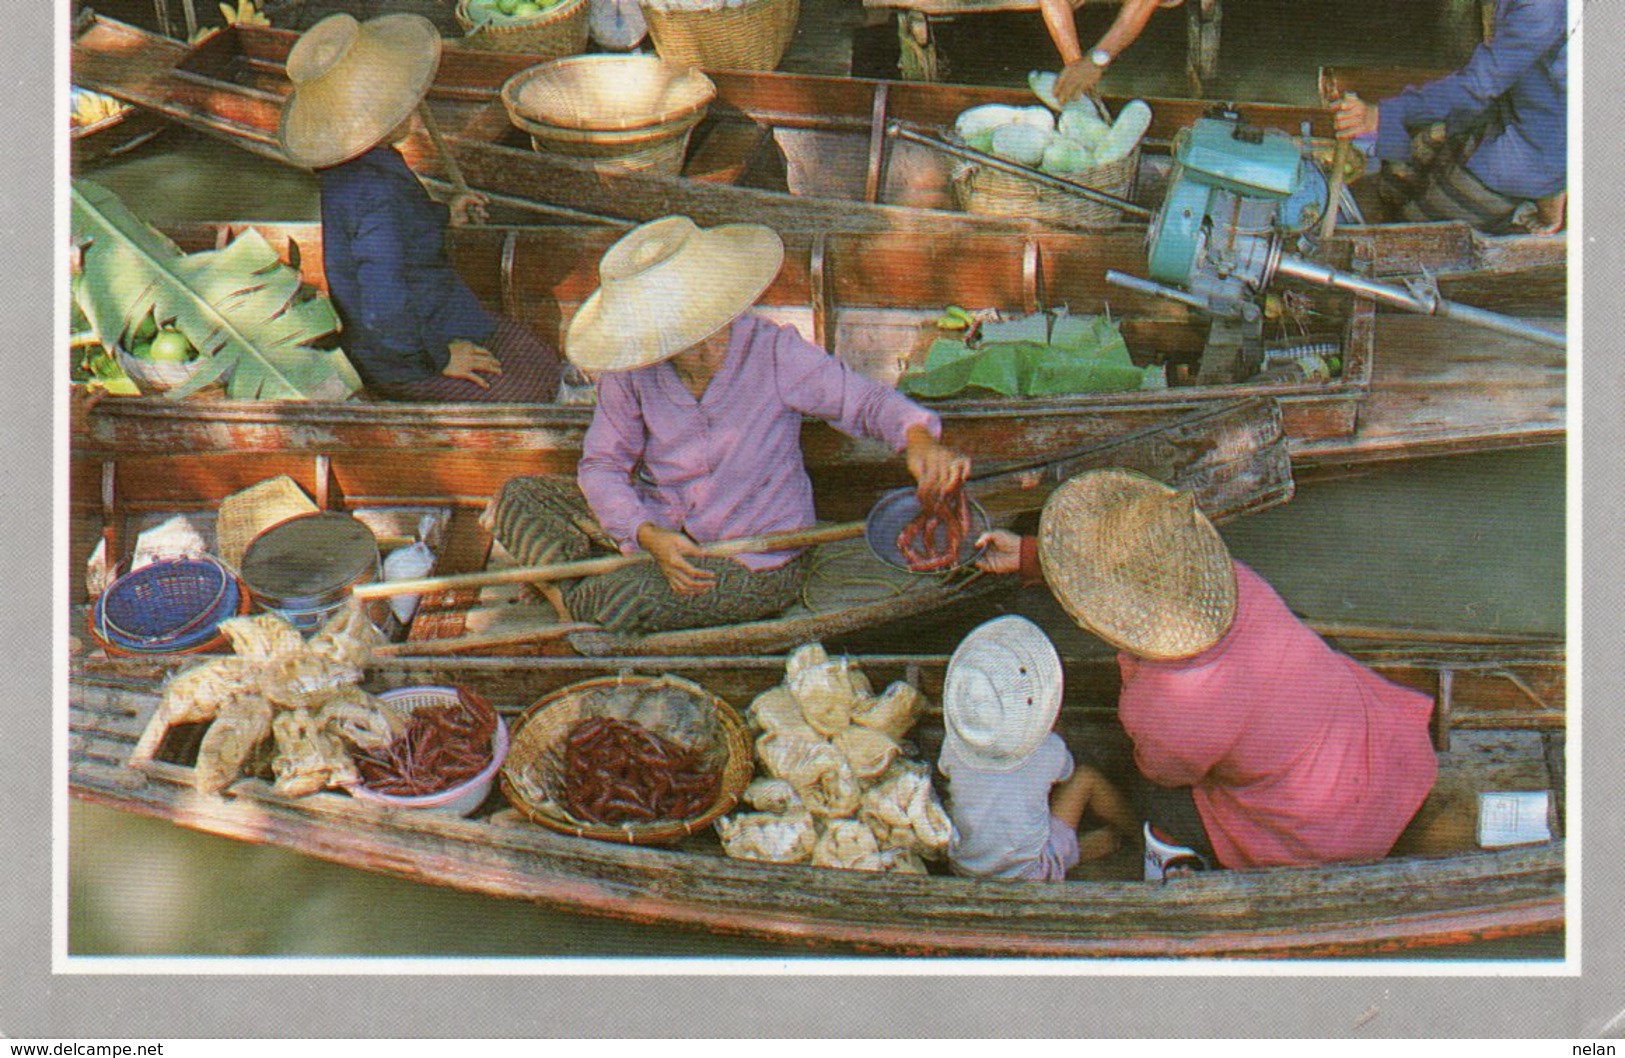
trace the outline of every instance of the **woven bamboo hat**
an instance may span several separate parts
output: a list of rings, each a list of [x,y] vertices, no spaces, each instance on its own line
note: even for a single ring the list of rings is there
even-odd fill
[[[777,276],[784,254],[782,241],[772,229],[756,224],[736,223],[701,229],[687,216],[674,215],[643,224],[625,235],[607,250],[599,265],[600,285],[584,302],[569,326],[565,346],[568,359],[588,372],[631,370],[660,362],[712,336],[749,308]]]
[[[1051,641],[1037,625],[1014,614],[987,621],[973,630],[955,649],[946,671],[942,701],[945,721],[944,752],[985,770],[1012,771],[1034,753],[1053,726],[1061,704],[1063,677],[1059,658]]]
[[[1193,495],[1124,469],[1085,472],[1063,484],[1046,502],[1040,519],[1038,552],[1045,579],[1061,606],[1083,627],[1121,649],[1145,658],[1166,660],[1193,656],[1216,644],[1232,623],[1236,604],[1236,584],[1231,557],[1218,533],[1197,506]]]
[[[290,52],[286,67],[294,88],[282,112],[278,135],[283,150],[295,163],[317,169],[345,162],[374,147],[414,111],[426,94],[439,65],[442,41],[433,23],[418,14],[389,14],[361,23],[347,13],[329,15],[303,33]]]

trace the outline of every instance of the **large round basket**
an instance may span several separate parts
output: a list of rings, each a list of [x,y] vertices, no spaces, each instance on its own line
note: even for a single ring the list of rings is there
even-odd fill
[[[1066,225],[1096,225],[1117,222],[1123,215],[1116,208],[1009,173],[973,164],[956,171],[953,181],[954,194],[962,210],[973,213],[1025,217]],[[1075,173],[1064,174],[1061,178],[1122,198],[1132,198],[1140,151],[1137,146],[1122,159]]]
[[[691,2],[673,3],[669,0],[639,0],[654,46],[661,57],[670,61],[712,69],[729,69],[770,71],[777,67],[795,34],[799,11],[799,0],[713,0],[698,6]]]
[[[588,680],[559,689],[532,705],[516,723],[500,781],[503,793],[522,814],[543,827],[569,835],[637,845],[667,845],[700,831],[733,807],[754,773],[753,747],[748,728],[737,712],[725,701],[696,684],[674,676],[649,677],[627,675]],[[629,692],[678,692],[691,698],[698,709],[715,720],[711,753],[724,756],[718,794],[701,813],[684,819],[608,825],[580,820],[570,815],[550,794],[562,780],[564,742],[575,722],[601,713],[605,699]]]
[[[507,19],[477,25],[468,13],[468,0],[460,0],[456,8],[456,18],[466,35],[462,43],[469,47],[554,58],[579,54],[586,49],[589,30],[589,0],[562,0],[556,6],[528,19]]]
[[[160,559],[116,579],[98,598],[87,616],[92,635],[110,654],[121,656],[200,653],[224,645],[218,623],[247,610],[249,599],[235,576],[214,558],[205,557]]]
[[[530,134],[536,150],[584,159],[601,171],[646,171],[669,175],[680,174],[690,133],[705,116],[716,91],[714,83],[700,71],[648,55],[592,55],[556,60],[518,72],[504,84],[500,95],[514,126]]]

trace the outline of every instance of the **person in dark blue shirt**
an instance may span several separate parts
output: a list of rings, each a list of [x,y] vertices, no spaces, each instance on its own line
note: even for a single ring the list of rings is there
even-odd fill
[[[1493,38],[1479,45],[1466,65],[1449,75],[1373,104],[1348,95],[1334,105],[1338,137],[1357,140],[1374,138],[1375,156],[1388,162],[1384,176],[1385,196],[1406,219],[1461,219],[1486,232],[1514,230],[1553,231],[1561,229],[1566,205],[1568,31],[1565,0],[1497,0]]]
[[[555,399],[563,366],[560,357],[521,324],[488,312],[451,265],[443,243],[445,226],[483,218],[484,199],[477,195],[458,195],[449,207],[431,199],[394,146],[411,131],[411,121],[437,70],[442,42],[433,24],[418,15],[388,15],[362,23],[347,14],[335,14],[310,27],[291,50],[286,68],[295,85],[282,117],[278,137],[288,157],[317,171],[321,194],[324,272],[343,325],[344,348],[372,396],[389,400],[546,402]]]

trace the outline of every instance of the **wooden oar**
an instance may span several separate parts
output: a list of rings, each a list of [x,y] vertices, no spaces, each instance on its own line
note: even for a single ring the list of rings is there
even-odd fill
[[[1329,185],[1326,209],[1321,221],[1319,236],[1322,241],[1330,239],[1335,229],[1339,212],[1339,205],[1345,181],[1345,172],[1352,145],[1352,140],[1339,138],[1336,143],[1329,176]]]
[[[418,112],[434,148],[444,165],[451,182],[457,191],[462,194],[472,194],[471,190],[453,153],[444,139],[426,99],[419,103]]]
[[[600,574],[653,560],[646,551],[628,555],[616,555],[570,562],[360,585],[351,590],[355,598],[365,600],[405,595],[483,587],[501,584],[551,581]],[[753,552],[784,550],[853,538],[863,533],[866,522],[858,521],[830,526],[754,536],[704,545],[699,550],[700,556],[723,557]]]

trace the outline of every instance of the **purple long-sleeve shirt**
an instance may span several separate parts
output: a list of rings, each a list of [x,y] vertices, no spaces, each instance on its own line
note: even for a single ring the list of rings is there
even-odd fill
[[[699,543],[805,528],[815,522],[814,496],[799,446],[803,414],[821,418],[848,435],[873,437],[900,451],[905,447],[907,429],[919,425],[940,436],[940,419],[888,386],[862,375],[789,328],[746,314],[732,324],[727,356],[700,399],[687,390],[669,361],[630,371],[605,373],[598,382],[596,408],[578,468],[578,481],[601,526],[628,553],[638,550],[636,531],[645,522],[683,531]],[[793,550],[736,556],[753,569],[775,568],[798,553]]]

